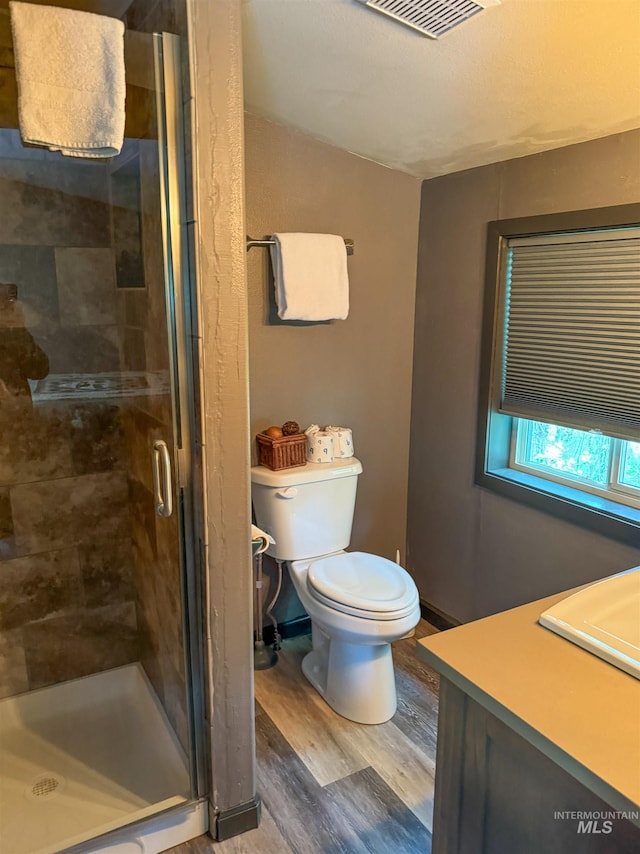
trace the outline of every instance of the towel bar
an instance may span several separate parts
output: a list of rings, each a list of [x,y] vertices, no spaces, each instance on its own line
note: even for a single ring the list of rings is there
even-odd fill
[[[247,235],[247,246],[246,244],[247,251],[254,247],[260,247],[265,248],[275,244],[275,241],[272,236],[267,236],[261,239],[254,239]],[[344,238],[347,255],[354,255],[354,243],[352,239]]]

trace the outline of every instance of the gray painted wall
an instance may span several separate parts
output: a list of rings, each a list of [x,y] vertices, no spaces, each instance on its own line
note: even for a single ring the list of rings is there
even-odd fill
[[[246,257],[248,277],[251,435],[292,418],[304,428],[311,423],[347,425],[353,429],[355,450],[365,469],[359,480],[351,547],[393,558],[397,549],[405,550],[413,330],[420,189],[419,179],[394,171],[252,115],[245,115],[245,178],[248,234],[259,237],[279,231],[328,232],[354,239],[356,253],[349,258],[350,312],[347,320],[303,326],[271,320],[267,250],[253,248]],[[289,619],[304,612],[287,580],[276,613],[279,619]],[[273,579],[273,568],[265,561],[265,569]]]
[[[639,551],[499,496],[474,485],[474,464],[486,225],[491,220],[624,204],[640,201],[640,130],[630,132],[434,179],[423,182],[418,265],[408,503],[408,567],[416,579],[423,600],[461,621],[477,618],[620,571],[640,563]]]

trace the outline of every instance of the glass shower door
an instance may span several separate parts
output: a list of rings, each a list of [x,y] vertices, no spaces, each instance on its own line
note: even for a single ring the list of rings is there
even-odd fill
[[[180,104],[176,37],[128,33],[126,142],[120,155],[110,161],[85,161],[22,145],[16,127],[0,129],[0,631],[0,850],[20,854],[57,852],[194,799],[197,786],[193,695],[199,693],[198,638],[184,628],[198,623],[190,494],[190,435],[192,416],[187,327],[188,301],[182,291]],[[9,21],[0,15],[0,30]]]

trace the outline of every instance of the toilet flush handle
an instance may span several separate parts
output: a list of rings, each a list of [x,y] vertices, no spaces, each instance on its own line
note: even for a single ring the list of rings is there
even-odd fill
[[[290,499],[294,498],[298,494],[298,490],[294,487],[287,487],[276,491],[276,496],[281,498]]]

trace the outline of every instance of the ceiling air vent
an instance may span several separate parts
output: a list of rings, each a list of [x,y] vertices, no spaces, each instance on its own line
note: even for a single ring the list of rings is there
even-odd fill
[[[360,2],[432,38],[438,38],[483,11],[488,7],[498,5],[502,0],[357,0]]]

